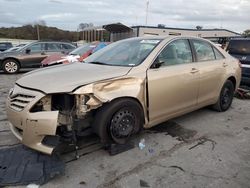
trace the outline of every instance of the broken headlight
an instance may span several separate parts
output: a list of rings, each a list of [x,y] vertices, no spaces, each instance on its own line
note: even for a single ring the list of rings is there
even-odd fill
[[[87,103],[90,98],[88,95],[76,95],[76,113],[78,117],[81,117],[85,115],[89,108],[89,105],[88,107]]]
[[[47,96],[46,96],[41,99],[31,108],[30,112],[37,112],[46,111],[50,111],[51,109],[51,96],[49,95]]]

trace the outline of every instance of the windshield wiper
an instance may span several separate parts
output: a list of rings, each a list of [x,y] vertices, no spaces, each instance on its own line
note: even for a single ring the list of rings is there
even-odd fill
[[[91,62],[86,62],[92,64],[105,65],[111,65],[106,63],[95,61]]]

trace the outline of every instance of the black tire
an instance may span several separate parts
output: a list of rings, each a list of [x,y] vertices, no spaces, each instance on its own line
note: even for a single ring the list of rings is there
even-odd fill
[[[234,92],[235,88],[233,83],[231,82],[233,81],[227,80],[224,84],[221,90],[219,98],[217,102],[212,106],[214,110],[221,112],[223,112],[229,109],[232,103],[233,98],[234,96]]]
[[[141,130],[144,120],[143,110],[141,106],[136,101],[132,99],[117,99],[107,104],[104,104],[101,108],[97,110],[94,121],[93,125],[93,129],[96,134],[100,137],[102,143],[107,144],[114,143],[123,144],[127,142],[132,135],[137,133]]]
[[[11,74],[15,74],[15,73],[19,72],[20,66],[18,62],[16,60],[12,59],[8,59],[4,61],[3,64],[2,68],[4,72]]]

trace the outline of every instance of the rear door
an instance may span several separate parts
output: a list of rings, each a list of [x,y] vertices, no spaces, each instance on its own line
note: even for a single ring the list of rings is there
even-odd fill
[[[217,98],[220,91],[225,78],[224,77],[224,76],[226,72],[227,65],[226,60],[222,54],[214,47],[208,42],[207,41],[195,39],[196,40],[191,40],[194,51],[196,56],[197,66],[199,70],[200,74],[198,75],[200,76],[199,81],[200,81],[199,86],[198,104],[207,103],[213,101]]]
[[[45,53],[48,57],[49,56],[56,53],[61,53],[60,44],[60,43],[47,42],[45,46]]]
[[[193,107],[197,104],[197,99],[199,83],[199,72],[193,58],[190,46],[189,41],[185,39],[178,39],[168,44],[160,53],[156,59],[154,63],[159,62],[163,64],[158,68],[153,68],[154,66],[147,71],[148,87],[148,98],[149,114],[149,118],[152,124],[157,123],[160,121],[164,120],[174,114],[179,113]]]

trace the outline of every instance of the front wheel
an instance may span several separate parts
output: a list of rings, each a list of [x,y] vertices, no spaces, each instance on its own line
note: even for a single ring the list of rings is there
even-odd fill
[[[18,72],[20,67],[18,62],[16,60],[12,59],[8,59],[4,61],[3,64],[3,68],[4,72],[11,74],[17,73]]]
[[[220,112],[223,112],[229,109],[230,105],[231,106],[234,95],[234,89],[235,89],[233,84],[232,81],[228,80],[227,80],[223,86],[221,90],[219,98],[217,102],[213,105],[213,109],[214,109]]]
[[[106,144],[114,142],[119,144],[123,144],[127,142],[132,135],[138,133],[141,128],[143,124],[143,110],[139,103],[131,99],[117,99],[108,104],[106,104],[97,111],[93,125],[94,132],[99,136],[102,142]]]

